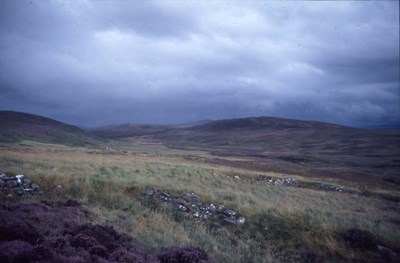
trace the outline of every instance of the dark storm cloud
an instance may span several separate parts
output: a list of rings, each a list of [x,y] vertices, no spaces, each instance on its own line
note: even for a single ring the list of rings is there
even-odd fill
[[[395,1],[274,2],[220,1],[62,1],[6,1],[0,2],[0,109],[25,111],[41,114],[79,125],[91,126],[113,123],[176,123],[195,120],[267,115],[338,122],[351,125],[395,121],[399,115],[399,2]]]

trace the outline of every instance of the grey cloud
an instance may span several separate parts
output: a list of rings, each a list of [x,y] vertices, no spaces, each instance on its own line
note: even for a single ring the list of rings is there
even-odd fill
[[[41,114],[79,125],[99,125],[113,123],[175,123],[211,118],[226,118],[267,115],[328,121],[354,125],[359,123],[392,121],[399,118],[399,5],[398,1],[372,2],[339,1],[331,2],[270,2],[220,1],[216,2],[146,1],[6,1],[0,5],[0,108],[26,111]]]
[[[188,14],[183,12],[177,12],[173,8],[169,8],[161,2],[146,1],[128,1],[124,3],[123,8],[112,1],[105,1],[98,3],[92,3],[91,7],[95,9],[95,18],[99,28],[120,28],[121,30],[132,31],[142,35],[156,38],[163,37],[175,37],[184,36],[189,31],[193,30],[196,25],[195,21],[191,20]]]

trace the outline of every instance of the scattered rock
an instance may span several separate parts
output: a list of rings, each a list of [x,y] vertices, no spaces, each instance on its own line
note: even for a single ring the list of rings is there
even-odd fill
[[[280,185],[284,185],[288,186],[295,185],[297,181],[293,178],[269,178],[268,182],[269,184]]]
[[[210,204],[207,208],[207,210],[211,212],[211,213],[215,213],[217,210],[216,206],[214,204]]]
[[[183,212],[187,212],[188,210],[189,209],[185,206],[181,205],[178,206],[178,211]]]
[[[333,191],[340,192],[344,191],[344,187],[340,186],[327,184],[322,183],[320,184],[319,185],[320,189],[327,191]]]
[[[0,195],[2,194],[8,197],[21,196],[23,196],[27,194],[35,195],[42,194],[42,190],[41,192],[40,187],[38,184],[32,182],[32,180],[28,178],[23,175],[8,176],[4,173],[0,173]]]
[[[245,218],[243,216],[239,216],[237,219],[237,223],[240,224],[244,224],[245,222]]]
[[[281,178],[269,177],[262,175],[261,174],[258,178],[258,182],[261,183],[267,183],[271,185],[288,186],[295,186],[304,188],[308,188],[326,191],[330,191],[341,192],[345,191],[345,188],[343,186],[330,184],[313,182],[309,182],[297,181],[296,179],[292,178]]]
[[[63,188],[62,185],[55,185],[52,190],[53,193],[57,195],[61,194]]]
[[[234,217],[236,215],[236,211],[230,209],[226,209],[222,211],[222,214],[226,216],[227,217]]]
[[[145,190],[141,193],[147,197],[151,197],[154,196],[157,190],[153,187],[147,187],[149,188],[145,188]]]
[[[178,211],[186,214],[194,219],[198,219],[210,222],[212,226],[231,225],[240,225],[245,223],[245,217],[241,215],[235,210],[226,208],[222,205],[208,204],[204,202],[193,192],[175,196],[164,190],[159,190],[154,187],[146,187],[142,193],[143,197],[154,201],[172,206]]]
[[[32,182],[32,180],[28,178],[24,177],[22,180],[22,182],[28,185],[30,185]]]

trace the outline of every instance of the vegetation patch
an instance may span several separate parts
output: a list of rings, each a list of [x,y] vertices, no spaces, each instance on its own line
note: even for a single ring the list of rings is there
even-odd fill
[[[189,263],[209,263],[207,253],[201,249],[196,247],[180,248],[175,247],[166,249],[159,253],[153,254],[142,244],[125,234],[117,232],[114,228],[109,226],[95,225],[90,223],[96,215],[90,211],[82,207],[75,201],[70,201],[63,203],[40,203],[18,204],[0,202],[0,262],[7,262],[75,262],[111,262],[172,263],[176,262]]]

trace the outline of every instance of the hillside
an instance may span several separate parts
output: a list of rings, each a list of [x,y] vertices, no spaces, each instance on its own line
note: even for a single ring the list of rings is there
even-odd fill
[[[270,130],[285,129],[294,128],[298,129],[311,128],[344,128],[343,126],[327,123],[312,121],[307,121],[288,119],[272,117],[251,117],[247,118],[230,119],[211,121],[197,126],[191,127],[191,130],[214,131],[244,130],[256,130],[265,129]]]
[[[123,124],[121,125],[112,125],[106,126],[90,129],[88,131],[97,136],[109,139],[129,138],[132,137],[147,135],[153,135],[159,133],[165,132],[171,129],[169,126],[155,125],[137,125]]]
[[[196,126],[184,128],[156,126],[132,126],[114,127],[108,130],[104,128],[95,134],[109,138],[116,138],[115,134],[118,134],[118,138],[146,138],[157,141],[170,148],[189,150],[200,150],[208,152],[219,158],[228,157],[244,157],[248,159],[245,163],[231,162],[230,164],[235,166],[242,165],[256,169],[271,169],[281,172],[293,172],[319,176],[327,174],[334,177],[343,176],[350,178],[367,174],[381,177],[398,175],[397,170],[400,166],[400,133],[396,131],[384,132],[354,128],[321,122],[295,120],[270,117],[253,117],[237,119],[212,121]],[[349,174],[341,172],[342,168],[353,172]]]
[[[99,139],[92,135],[75,126],[70,125],[45,117],[32,114],[10,111],[0,111],[0,142],[17,142],[23,140],[29,140],[48,143],[56,143],[77,146],[94,145],[98,143]]]
[[[36,115],[7,111],[1,111],[0,116],[0,142],[14,142],[24,140],[30,140],[49,143],[56,143],[75,146],[95,145],[100,142],[98,138],[114,143],[121,140],[136,141],[144,141],[161,144],[169,148],[185,150],[202,151],[209,153],[213,156],[212,162],[237,167],[255,170],[265,170],[319,177],[324,176],[354,180],[373,180],[377,178],[399,183],[398,169],[400,168],[400,133],[396,131],[378,131],[354,128],[321,122],[295,120],[271,117],[258,117],[202,122],[198,125],[190,126],[136,125],[123,125],[105,126],[84,131],[77,127]],[[240,161],[234,159],[240,157]]]

